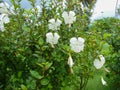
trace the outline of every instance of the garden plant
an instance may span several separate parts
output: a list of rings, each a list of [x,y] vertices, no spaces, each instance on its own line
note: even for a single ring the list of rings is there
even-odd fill
[[[2,11],[0,15],[0,67],[1,70],[0,75],[0,89],[5,90],[84,90],[88,82],[89,78],[94,78],[94,74],[102,68],[106,68],[104,66],[106,63],[106,53],[103,53],[105,48],[102,46],[106,45],[105,41],[101,43],[101,36],[98,36],[98,34],[89,30],[91,12],[92,7],[94,2],[87,7],[82,6],[82,3],[77,0],[71,3],[65,0],[56,2],[52,0],[48,3],[46,0],[42,0],[36,4],[34,0],[28,0],[31,4],[32,8],[28,9],[22,8],[20,4],[21,0],[11,0],[12,7],[5,3],[0,3],[0,11]],[[101,75],[102,84],[106,86],[107,84]]]

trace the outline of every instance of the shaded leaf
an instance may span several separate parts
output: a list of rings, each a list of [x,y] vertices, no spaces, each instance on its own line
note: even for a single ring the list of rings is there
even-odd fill
[[[44,77],[40,75],[37,71],[31,70],[30,71],[31,75],[35,78],[40,79]]]

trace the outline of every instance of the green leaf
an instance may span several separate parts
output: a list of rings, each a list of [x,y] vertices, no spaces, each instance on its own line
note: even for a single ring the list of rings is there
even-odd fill
[[[26,86],[22,84],[21,87],[22,90],[28,90]]]
[[[41,85],[47,85],[49,82],[49,80],[45,78],[41,80]]]
[[[47,62],[45,65],[45,68],[46,70],[50,68],[52,64],[52,63]]]
[[[39,45],[43,45],[44,41],[42,38],[39,38],[38,43]]]
[[[32,70],[30,70],[30,72],[33,77],[38,79],[42,79],[44,77],[40,75],[39,74],[37,71]]]
[[[102,46],[101,53],[105,54],[109,54],[111,52],[110,49],[110,45],[108,43],[104,43]]]
[[[106,39],[109,37],[111,37],[112,34],[104,33],[103,37]]]

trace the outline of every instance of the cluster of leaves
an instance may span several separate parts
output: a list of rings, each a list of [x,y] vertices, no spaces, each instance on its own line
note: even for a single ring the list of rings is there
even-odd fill
[[[52,8],[52,4],[48,6],[46,6],[46,2],[43,0],[41,1],[42,11],[42,12],[38,18],[37,14],[38,10],[35,7],[35,1],[33,0],[28,0],[30,1],[33,8],[34,9],[28,10],[24,10],[20,5],[20,1],[22,0],[17,1],[11,0],[14,6],[15,11],[14,9],[15,14],[14,15],[10,15],[10,23],[6,24],[5,25],[5,30],[2,32],[0,32],[0,64],[1,68],[0,77],[0,88],[4,90],[59,90],[78,90],[78,89],[82,90],[86,85],[88,80],[93,74],[94,68],[93,64],[93,60],[100,54],[99,50],[102,49],[98,46],[100,45],[97,39],[96,40],[97,35],[88,31],[87,30],[89,22],[89,15],[86,15],[86,11],[85,13],[84,11],[82,15],[77,14],[76,16],[77,20],[72,24],[70,28],[65,23],[64,25],[64,21],[62,17],[63,9],[57,9],[57,6],[53,7]],[[62,24],[59,31],[60,39],[57,45],[55,45],[55,48],[52,48],[50,44],[46,42],[46,33],[50,31],[48,27],[49,21],[52,18],[59,18],[62,20]],[[71,37],[83,37],[85,40],[85,46],[83,51],[79,53],[77,53],[73,52],[70,48],[69,41]],[[74,66],[73,68],[74,74],[70,74],[69,67],[67,63],[69,55],[70,52],[74,61]],[[29,18],[24,15],[26,13],[31,16]],[[70,11],[70,7],[64,10],[66,11]],[[56,8],[58,12],[59,10],[59,15],[57,11],[56,13]]]
[[[120,85],[120,67],[119,69],[120,65],[120,20],[115,18],[103,18],[105,19],[96,20],[91,26],[90,30],[93,32],[97,33],[99,38],[99,35],[101,40],[102,40],[102,44],[104,41],[104,44],[105,42],[104,47],[102,51],[103,54],[106,55],[107,65],[110,69],[110,74],[106,75],[111,78],[111,81],[113,81],[112,84],[114,88],[112,89],[117,89],[115,90],[119,89]]]

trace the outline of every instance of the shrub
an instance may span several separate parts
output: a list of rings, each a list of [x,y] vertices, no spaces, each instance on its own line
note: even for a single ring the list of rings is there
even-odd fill
[[[87,30],[89,23],[89,16],[84,11],[82,15],[76,14],[72,8],[64,8],[58,4],[52,5],[55,3],[51,1],[50,5],[46,6],[46,1],[42,0],[41,5],[42,7],[35,5],[35,0],[29,0],[33,8],[26,10],[19,5],[21,0],[17,1],[11,0],[14,8],[12,14],[9,14],[10,19],[10,23],[1,24],[5,25],[5,29],[0,32],[0,59],[1,59],[0,64],[1,65],[0,80],[1,81],[0,86],[1,89],[10,90],[47,90],[76,90],[80,89],[81,90],[85,88],[89,78],[93,76],[95,70],[93,64],[93,60],[98,57],[99,53],[101,55],[98,41],[96,38],[97,34],[89,32]]]
[[[109,76],[111,79],[112,83],[111,83],[113,87],[114,90],[118,90],[120,86],[120,81],[119,83],[120,79],[119,77],[120,73],[120,67],[119,69],[120,65],[120,20],[115,18],[103,18],[105,19],[96,20],[92,25],[90,29],[92,31],[95,33],[100,33],[99,35],[101,36],[101,40],[107,43],[108,44],[104,45],[105,48],[101,52],[106,55],[106,60],[108,61],[108,65],[107,65],[110,69],[110,74],[107,74],[107,78]]]

